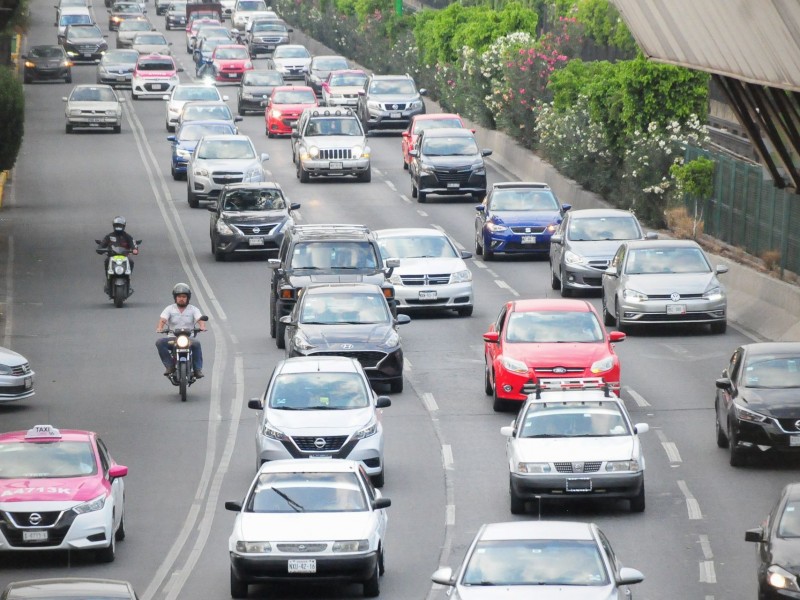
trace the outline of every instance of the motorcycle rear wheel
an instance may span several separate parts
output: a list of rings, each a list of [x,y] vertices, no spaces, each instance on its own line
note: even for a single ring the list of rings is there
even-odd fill
[[[121,308],[125,299],[124,286],[119,285],[115,285],[113,289],[113,299],[115,307]]]
[[[188,379],[188,364],[185,362],[178,363],[177,376],[179,384],[179,394],[182,402],[186,402],[187,397]]]

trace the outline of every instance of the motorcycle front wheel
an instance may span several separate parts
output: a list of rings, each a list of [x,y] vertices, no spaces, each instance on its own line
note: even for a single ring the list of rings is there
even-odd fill
[[[178,364],[177,375],[179,383],[179,391],[180,397],[182,402],[186,402],[187,397],[188,377],[188,363],[184,362],[179,362]]]
[[[125,299],[125,286],[119,285],[115,285],[113,289],[113,299],[115,307],[121,308]]]

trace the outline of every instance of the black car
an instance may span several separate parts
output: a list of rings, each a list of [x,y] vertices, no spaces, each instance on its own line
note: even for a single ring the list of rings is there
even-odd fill
[[[105,37],[97,25],[68,25],[65,31],[63,45],[64,50],[72,62],[89,62],[96,63],[100,61],[105,53],[109,49]]]
[[[484,157],[493,154],[489,149],[479,150],[471,129],[429,129],[420,132],[415,148],[408,152],[412,158],[409,168],[411,179],[411,195],[421,203],[426,202],[428,194],[471,196],[480,201],[486,195],[487,183]]]
[[[729,366],[722,371],[722,378],[716,380],[715,421],[717,447],[729,449],[731,466],[742,466],[750,453],[759,448],[768,448],[785,452],[800,452],[800,342],[766,342],[747,344],[740,347],[733,353]]]
[[[756,542],[758,594],[759,600],[782,600],[800,597],[800,566],[797,561],[800,554],[800,483],[791,483],[784,487],[776,503],[761,527],[746,531],[745,541]]]
[[[130,86],[134,69],[138,60],[139,54],[136,50],[129,49],[125,50],[113,50],[105,53],[97,66],[97,84],[107,84],[113,87]]]
[[[26,54],[21,56],[24,62],[23,78],[25,83],[44,80],[63,79],[66,83],[71,83],[72,79],[71,69],[72,63],[61,45],[41,45],[31,47]]]
[[[265,106],[275,87],[284,85],[284,78],[280,72],[273,70],[266,71],[248,71],[244,73],[238,94],[237,102],[238,114],[244,116],[247,111],[255,111],[263,114],[265,110]]]
[[[410,316],[403,314],[394,316],[380,287],[374,284],[357,283],[353,284],[330,283],[309,286],[303,290],[291,314],[280,319],[285,326],[286,357],[301,356],[328,355],[346,356],[357,359],[372,383],[387,383],[393,393],[403,392],[403,353],[396,325],[410,322]]]
[[[1,600],[57,600],[61,599],[102,600],[137,600],[138,596],[129,582],[120,580],[89,578],[74,578],[64,577],[58,578],[41,579],[18,581],[9,583],[0,596]]]
[[[346,70],[350,68],[348,61],[345,57],[337,55],[317,55],[312,58],[305,76],[305,84],[313,89],[319,97],[322,93],[322,84],[327,78],[330,72],[338,70]]]
[[[300,209],[300,204],[290,202],[286,199],[280,186],[272,181],[261,183],[245,183],[228,185],[223,188],[217,200],[209,206],[211,248],[216,260],[221,261],[237,252],[276,255],[283,239],[283,231],[293,224],[292,211]]]
[[[169,4],[164,13],[165,21],[165,29],[168,30],[185,28],[187,23],[186,14],[186,2],[173,2]]]
[[[109,16],[108,21],[108,29],[115,32],[118,28],[120,23],[124,20],[132,18],[143,18],[146,11],[142,9],[138,2],[117,2],[108,9]]]
[[[246,33],[242,36],[241,43],[247,46],[252,57],[255,58],[260,54],[272,54],[277,46],[290,43],[290,33],[294,31],[282,21],[273,19],[257,19],[248,25]]]

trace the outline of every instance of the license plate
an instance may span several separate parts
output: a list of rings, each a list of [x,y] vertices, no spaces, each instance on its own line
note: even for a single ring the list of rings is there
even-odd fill
[[[235,78],[239,75],[236,73],[229,73],[228,76],[230,78]]]
[[[288,562],[288,573],[316,573],[316,559],[290,559]]]
[[[566,492],[587,492],[592,490],[592,484],[591,479],[587,478],[570,478],[566,480]]]
[[[321,459],[332,459],[332,455],[330,454],[312,454],[308,456],[310,457],[308,458]]]
[[[390,118],[393,119],[401,119],[402,115],[400,112],[393,112],[391,113],[390,114]]]
[[[123,76],[119,76],[115,79],[118,81],[122,82],[126,81],[126,77]]]
[[[48,541],[48,531],[23,531],[23,542],[33,542]]]
[[[250,246],[263,246],[264,244],[264,239],[261,237],[252,237],[254,238],[249,238],[248,242]]]
[[[794,447],[795,446],[800,446],[800,435],[790,435],[789,440],[789,445]]]
[[[676,304],[672,305],[666,305],[666,314],[671,315],[680,315],[686,313],[686,305],[680,304]]]
[[[92,53],[83,53],[82,56],[86,58],[91,57],[92,55]]]
[[[269,50],[273,50],[275,49],[275,45],[268,44],[267,46],[266,44],[266,49]]]
[[[524,244],[536,244],[536,236],[522,236],[521,239],[521,243]]]
[[[461,187],[459,186],[461,185],[457,182],[449,182],[451,183],[447,183],[447,188],[452,189]]]
[[[103,119],[99,118],[89,118],[89,123],[101,123]]]
[[[32,386],[32,378],[30,377],[26,377],[24,380],[24,388],[26,389],[30,389]]]
[[[328,167],[332,170],[341,170],[343,167],[343,163],[341,162],[330,162]]]
[[[153,87],[153,90],[159,91],[165,89],[166,89],[166,84],[155,84],[151,87]]]
[[[422,300],[436,300],[437,298],[437,291],[433,290],[435,291],[420,291],[419,294],[419,299]]]

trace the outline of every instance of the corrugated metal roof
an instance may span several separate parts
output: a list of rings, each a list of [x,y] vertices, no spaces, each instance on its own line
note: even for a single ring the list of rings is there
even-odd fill
[[[796,0],[611,0],[621,14],[644,54],[653,60],[718,74],[756,84],[796,91],[800,91],[800,2]]]

